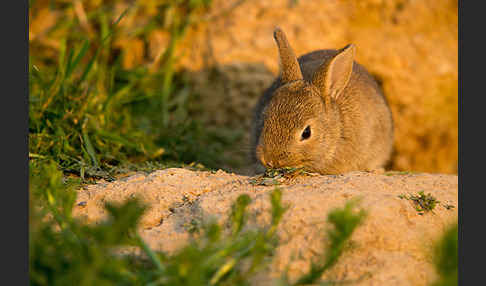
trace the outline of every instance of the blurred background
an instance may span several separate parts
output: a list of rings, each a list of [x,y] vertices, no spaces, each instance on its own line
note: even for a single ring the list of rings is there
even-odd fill
[[[252,109],[258,98],[278,73],[277,49],[272,36],[273,28],[278,25],[284,30],[297,55],[324,48],[340,49],[350,42],[357,46],[356,60],[367,68],[381,85],[390,104],[395,124],[395,149],[390,168],[396,170],[438,173],[457,173],[458,153],[458,35],[457,0],[325,0],[141,0],[137,1],[65,0],[30,0],[29,5],[29,156],[31,161],[51,159],[57,162],[64,172],[87,177],[110,178],[124,172],[180,164],[247,173],[248,136]]]

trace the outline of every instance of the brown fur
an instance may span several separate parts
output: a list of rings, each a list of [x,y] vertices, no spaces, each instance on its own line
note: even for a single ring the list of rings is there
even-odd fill
[[[262,171],[262,167],[304,167],[309,170],[323,174],[338,174],[356,170],[376,170],[384,167],[391,155],[393,139],[393,124],[391,112],[381,90],[371,75],[360,65],[354,61],[355,45],[349,45],[340,50],[321,50],[312,52],[296,58],[282,30],[276,28],[274,34],[279,50],[281,66],[281,74],[260,99],[255,108],[251,138],[252,152],[251,156],[257,172]],[[308,139],[302,140],[302,133],[308,125],[312,133]]]

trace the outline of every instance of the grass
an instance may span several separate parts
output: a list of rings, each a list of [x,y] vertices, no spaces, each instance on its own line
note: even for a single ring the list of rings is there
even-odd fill
[[[408,196],[404,194],[398,196],[398,198],[412,201],[415,206],[415,209],[418,211],[419,215],[423,215],[426,212],[433,212],[434,208],[441,203],[440,201],[430,194],[425,194],[424,191],[419,191],[416,195],[414,194],[409,194]],[[443,207],[450,211],[452,209],[456,206],[446,203],[442,203]]]
[[[256,176],[249,180],[252,185],[265,185],[263,186],[279,185],[283,183],[291,180],[299,176],[305,175],[303,176],[311,175],[311,173],[302,168],[286,167],[282,168],[272,168],[266,169],[264,173]]]
[[[219,166],[226,162],[220,154],[238,138],[216,130],[211,130],[192,118],[192,111],[197,103],[194,95],[190,92],[183,72],[175,70],[176,50],[178,44],[189,28],[198,23],[193,18],[206,10],[211,1],[172,1],[158,7],[162,15],[154,16],[147,21],[152,24],[137,30],[137,38],[147,37],[156,25],[163,26],[170,34],[169,44],[158,61],[160,68],[154,71],[146,64],[127,69],[123,66],[124,52],[119,53],[114,40],[136,31],[119,28],[122,21],[142,8],[131,5],[119,15],[109,14],[110,3],[87,12],[91,25],[101,27],[88,36],[82,33],[81,24],[74,19],[64,19],[65,23],[52,27],[51,34],[61,33],[67,36],[58,39],[59,47],[58,56],[54,58],[39,50],[35,41],[31,45],[29,60],[29,157],[31,161],[54,160],[65,173],[72,173],[84,178],[99,178],[112,179],[115,175],[131,170],[138,170],[137,166],[143,162],[182,166],[196,162],[209,168]],[[50,1],[55,5],[62,6],[60,1]],[[73,9],[67,4],[63,12]],[[109,23],[107,18],[115,18],[114,23]]]
[[[436,244],[434,251],[434,265],[439,277],[431,286],[449,286],[458,285],[458,225],[454,224],[448,228],[440,240]]]
[[[430,194],[426,194],[422,191],[421,191],[416,195],[412,194],[407,197],[407,195],[399,195],[398,197],[402,199],[406,199],[412,201],[414,204],[416,209],[419,213],[421,215],[425,214],[423,213],[432,211],[438,203],[441,203],[437,199]]]

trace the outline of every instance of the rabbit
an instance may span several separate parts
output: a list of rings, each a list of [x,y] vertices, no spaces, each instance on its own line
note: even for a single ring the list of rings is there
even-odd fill
[[[265,169],[289,167],[303,168],[311,172],[327,175],[359,171],[383,172],[386,163],[390,160],[394,136],[394,130],[392,114],[387,101],[377,83],[364,67],[354,61],[356,48],[354,44],[350,44],[339,50],[319,50],[308,53],[297,59],[282,30],[276,26],[273,35],[277,45],[280,59],[280,75],[259,99],[254,109],[250,138],[252,163],[255,173],[263,172]]]

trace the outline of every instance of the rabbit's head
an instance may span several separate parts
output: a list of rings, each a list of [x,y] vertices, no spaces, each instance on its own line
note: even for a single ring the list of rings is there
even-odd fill
[[[355,49],[354,45],[349,45],[342,49],[329,61],[320,65],[315,71],[310,81],[304,80],[298,61],[282,30],[276,28],[274,34],[280,57],[280,78],[281,86],[275,90],[271,100],[263,111],[263,125],[256,148],[256,157],[266,168],[295,167],[303,167],[312,171],[322,171],[325,164],[333,160],[337,145],[341,136],[342,126],[339,109],[336,102],[346,86],[351,76]]]

